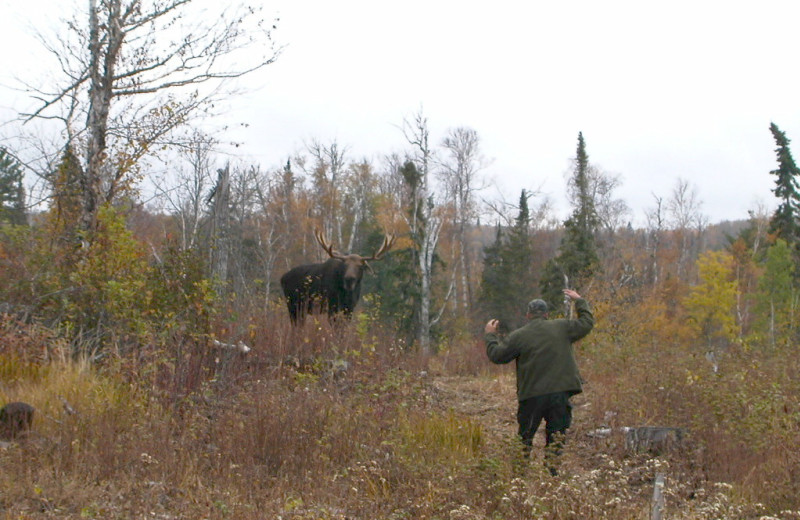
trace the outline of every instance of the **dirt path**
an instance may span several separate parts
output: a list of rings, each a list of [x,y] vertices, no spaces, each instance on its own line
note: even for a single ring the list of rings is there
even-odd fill
[[[502,442],[507,443],[509,438],[514,438],[518,428],[516,419],[517,405],[515,382],[515,377],[513,373],[490,377],[459,376],[445,377],[436,377],[432,383],[438,406],[444,409],[450,409],[468,416],[480,424],[487,437],[486,441],[490,443]],[[573,431],[586,429],[585,423],[588,419],[582,411],[586,404],[585,395],[573,397],[572,402],[575,409]],[[573,438],[570,443],[581,449],[592,449],[581,434],[580,438]],[[534,440],[534,446],[544,445],[543,424]]]
[[[503,442],[516,432],[516,403],[515,386],[513,375],[505,375],[492,378],[460,377],[438,377],[434,379],[433,384],[439,406],[461,413],[480,423],[489,443]]]
[[[702,489],[695,489],[695,484],[681,475],[678,467],[671,467],[666,461],[643,455],[619,457],[625,440],[620,436],[600,438],[590,433],[602,425],[593,423],[590,396],[583,394],[573,397],[574,421],[568,437],[563,461],[566,474],[575,478],[560,483],[561,493],[578,504],[585,504],[585,509],[595,507],[596,518],[645,518],[649,512],[653,490],[653,482],[656,472],[667,472],[668,500],[672,518],[704,518],[705,510],[734,511],[735,507],[727,496],[709,483],[705,483],[716,492],[699,497]],[[488,377],[461,376],[455,377],[436,376],[431,383],[435,406],[462,414],[479,423],[484,434],[484,441],[489,449],[507,453],[508,448],[515,443],[517,429],[516,414],[517,406],[514,373]],[[541,462],[544,437],[542,424],[534,439],[534,460]],[[531,493],[544,493],[547,484],[531,482]],[[725,513],[718,518],[739,517]]]

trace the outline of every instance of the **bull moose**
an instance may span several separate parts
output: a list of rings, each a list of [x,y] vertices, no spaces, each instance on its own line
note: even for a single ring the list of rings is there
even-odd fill
[[[332,246],[319,230],[315,230],[315,238],[330,258],[322,263],[308,264],[294,267],[283,275],[280,280],[292,323],[296,324],[308,314],[325,311],[330,319],[340,313],[346,317],[350,317],[360,297],[362,277],[365,269],[371,270],[369,261],[379,260],[393,246],[395,237],[387,233],[379,250],[369,257],[353,254],[342,254],[334,250]]]

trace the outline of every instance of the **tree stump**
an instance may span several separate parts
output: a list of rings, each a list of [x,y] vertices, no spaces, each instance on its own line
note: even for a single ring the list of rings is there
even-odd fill
[[[656,455],[666,453],[679,448],[683,445],[685,436],[687,431],[685,428],[669,427],[659,427],[647,426],[645,427],[632,427],[624,428],[626,449],[631,452],[648,452]]]

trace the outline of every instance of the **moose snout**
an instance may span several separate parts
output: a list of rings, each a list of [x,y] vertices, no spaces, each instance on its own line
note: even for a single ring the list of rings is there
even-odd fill
[[[358,279],[354,277],[350,278],[345,278],[344,281],[344,285],[346,290],[348,291],[352,291],[355,289],[358,282]]]

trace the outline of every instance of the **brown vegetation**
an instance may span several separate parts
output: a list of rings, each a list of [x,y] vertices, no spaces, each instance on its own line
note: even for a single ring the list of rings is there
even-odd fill
[[[487,364],[480,339],[461,342],[429,359],[413,353],[362,314],[345,326],[316,321],[292,331],[282,309],[252,318],[251,353],[231,356],[198,344],[185,346],[179,355],[158,356],[136,364],[119,357],[99,366],[73,359],[44,330],[9,319],[3,322],[0,400],[26,400],[42,411],[29,438],[0,450],[0,518],[269,518],[318,519],[647,518],[655,473],[667,475],[667,518],[800,518],[797,499],[800,392],[790,390],[798,368],[791,358],[733,349],[716,375],[705,358],[682,346],[674,334],[637,336],[634,326],[612,341],[609,328],[584,341],[579,349],[587,383],[585,393],[576,398],[576,424],[570,433],[562,477],[550,479],[536,459],[522,471],[516,464],[513,379],[508,370]],[[625,425],[679,425],[689,430],[687,447],[657,457],[628,453],[619,434],[599,439],[588,434],[599,427]],[[652,309],[639,308],[631,322],[650,322]],[[599,324],[610,320],[610,307],[597,303]]]

